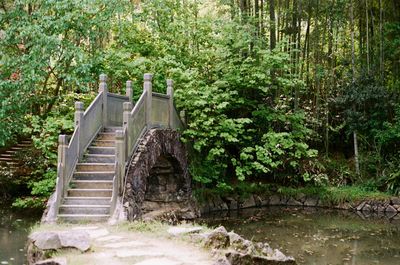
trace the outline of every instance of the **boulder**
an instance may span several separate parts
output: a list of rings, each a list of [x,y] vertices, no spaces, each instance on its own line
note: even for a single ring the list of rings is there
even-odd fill
[[[208,234],[205,240],[205,245],[206,247],[210,247],[216,249],[225,248],[229,246],[230,241],[228,233],[224,227],[220,226],[212,231]]]
[[[89,235],[86,231],[73,230],[69,231],[52,231],[34,232],[28,236],[27,258],[29,264],[36,264],[50,256],[51,253],[59,249],[66,248],[75,248],[83,252],[88,250],[90,247],[90,239]],[[54,260],[44,264],[57,264]]]
[[[36,247],[42,250],[58,249],[62,247],[59,236],[57,232],[50,231],[46,231],[44,232],[34,232],[33,234],[29,235],[29,238],[33,243]]]
[[[58,233],[62,248],[71,248],[69,247],[75,248],[83,252],[87,251],[90,247],[90,238],[89,234],[85,231],[62,231]]]
[[[254,247],[251,241],[247,240],[243,238],[239,235],[233,232],[230,232],[228,233],[229,237],[230,247],[236,251],[240,252],[241,253],[250,253],[253,251]]]

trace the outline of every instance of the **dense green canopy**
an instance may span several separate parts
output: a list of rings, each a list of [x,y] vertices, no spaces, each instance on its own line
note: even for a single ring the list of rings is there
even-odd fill
[[[399,192],[400,178],[399,168],[400,110],[399,106],[400,66],[400,2],[396,0],[236,0],[148,0],[142,1],[106,0],[87,1],[75,0],[20,0],[0,2],[0,145],[8,145],[21,134],[32,135],[46,162],[43,172],[55,165],[57,133],[71,131],[74,99],[90,101],[97,90],[96,78],[100,72],[109,75],[111,91],[121,92],[126,79],[133,79],[135,96],[140,94],[143,72],[153,72],[155,91],[165,91],[165,78],[174,78],[176,86],[176,106],[186,112],[188,126],[182,137],[191,145],[191,172],[195,180],[201,183],[226,188],[239,181],[274,182],[295,185],[338,185],[356,183],[372,188]]]

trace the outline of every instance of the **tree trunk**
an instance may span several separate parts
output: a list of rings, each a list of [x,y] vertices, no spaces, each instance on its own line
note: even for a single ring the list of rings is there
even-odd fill
[[[352,0],[350,1],[351,5],[350,9],[351,29],[351,39],[352,59],[352,80],[354,84],[355,78],[355,66],[354,41],[354,21],[353,6],[353,2]],[[358,148],[357,133],[354,129],[353,134],[354,154],[354,158],[356,174],[360,175],[359,159]]]
[[[269,8],[270,26],[270,50],[273,50],[276,46],[276,34],[275,15],[275,0],[270,0]]]
[[[366,39],[366,45],[367,63],[367,72],[369,76],[370,70],[370,61],[369,44],[369,22],[368,5],[368,0],[365,0],[366,6]]]

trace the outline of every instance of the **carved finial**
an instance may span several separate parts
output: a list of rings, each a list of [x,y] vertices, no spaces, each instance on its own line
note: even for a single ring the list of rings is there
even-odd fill
[[[124,102],[123,105],[123,111],[131,111],[132,107],[132,103],[130,102]]]
[[[78,111],[84,111],[84,104],[82,102],[78,101],[76,102],[75,103],[75,110]]]
[[[144,81],[146,81],[151,82],[152,80],[153,75],[150,73],[145,73],[144,76]]]
[[[99,77],[100,82],[107,82],[107,75],[105,74],[100,74],[100,79]]]
[[[174,82],[173,81],[172,79],[167,79],[167,85],[168,87],[172,87]]]
[[[66,135],[59,135],[58,141],[59,143],[59,145],[67,145],[67,139]]]

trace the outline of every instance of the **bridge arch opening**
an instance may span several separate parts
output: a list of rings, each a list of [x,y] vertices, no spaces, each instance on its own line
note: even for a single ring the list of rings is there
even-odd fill
[[[149,202],[166,203],[170,203],[183,201],[185,198],[187,193],[184,176],[181,168],[178,161],[173,157],[169,155],[160,155],[154,165],[150,170],[147,182],[145,194],[145,201]]]

